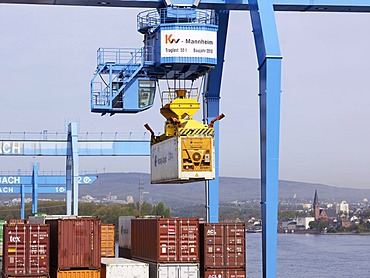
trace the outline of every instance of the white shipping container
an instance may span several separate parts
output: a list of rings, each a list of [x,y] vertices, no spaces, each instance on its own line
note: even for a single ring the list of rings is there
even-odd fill
[[[28,218],[30,224],[45,224],[45,216],[29,216],[29,220]]]
[[[183,145],[185,141],[195,140],[199,141],[201,137],[178,137],[176,136],[155,144],[151,146],[151,181],[153,184],[160,183],[181,183],[215,179],[214,153],[213,138],[207,136],[207,140],[211,140],[209,153],[204,155],[204,159],[209,161],[211,164],[211,171],[207,170],[203,171],[199,170],[188,171],[183,169],[183,160],[182,155]],[[201,157],[205,150],[199,150],[200,156]]]
[[[147,263],[141,262],[136,261],[124,258],[101,258],[101,278],[115,278],[119,277],[142,278],[149,278],[149,266]]]
[[[131,249],[131,219],[135,218],[132,216],[120,216],[119,219],[119,247],[127,249]]]
[[[151,278],[199,278],[200,276],[199,268],[199,264],[193,263],[175,263],[167,264],[149,263],[150,277]]]

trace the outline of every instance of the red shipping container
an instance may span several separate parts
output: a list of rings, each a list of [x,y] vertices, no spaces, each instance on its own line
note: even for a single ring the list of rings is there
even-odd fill
[[[201,269],[214,268],[246,268],[245,223],[204,223],[200,225],[201,243]]]
[[[204,271],[206,272],[201,273],[201,277],[206,278],[246,278],[246,270],[244,269],[208,269]]]
[[[3,272],[4,276],[17,276],[21,275],[30,276],[38,276],[49,275],[49,225],[40,224],[42,225],[34,224],[8,224],[4,226],[4,234],[3,236],[4,242]]]
[[[167,263],[171,262],[184,263],[195,263],[199,262],[199,218],[138,218],[136,219],[132,219],[131,228],[131,252],[132,258],[159,263]]]
[[[50,266],[59,270],[78,269],[99,269],[101,264],[100,262],[101,256],[100,234],[101,232],[100,223],[100,219],[92,217],[65,217],[67,218],[51,219],[46,219],[46,223],[50,225],[50,239],[51,245],[50,258]]]

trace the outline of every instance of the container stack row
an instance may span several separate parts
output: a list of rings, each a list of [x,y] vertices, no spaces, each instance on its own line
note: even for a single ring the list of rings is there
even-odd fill
[[[196,218],[139,218],[121,217],[119,231],[119,254],[124,257],[144,262],[149,264],[149,278],[207,278],[211,277],[224,278],[246,278],[245,223],[220,223],[216,224],[202,223]]]
[[[101,224],[98,218],[91,217],[57,216],[43,216],[41,217],[30,217],[29,221],[21,220],[11,220],[6,224],[1,223],[0,233],[4,235],[0,238],[5,241],[2,250],[4,254],[2,277],[8,277],[36,277],[41,278],[45,277],[58,278],[101,278],[101,258],[108,259],[115,256],[115,233],[113,224]]]

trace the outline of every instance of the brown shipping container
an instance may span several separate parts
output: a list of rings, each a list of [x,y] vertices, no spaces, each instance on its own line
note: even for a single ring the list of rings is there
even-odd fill
[[[50,278],[100,278],[101,276],[100,270],[58,270],[54,268],[51,268],[50,271]]]
[[[21,275],[30,276],[41,276],[49,274],[49,225],[40,224],[42,225],[34,224],[8,224],[4,226],[4,246],[3,269],[3,274],[6,276],[17,276]]]
[[[2,276],[4,278],[48,278],[50,277],[48,273],[48,275],[23,275],[11,276],[7,276],[7,275],[3,273]]]
[[[70,218],[50,219],[46,219],[46,223],[50,225],[50,239],[51,245],[50,258],[50,266],[60,270],[73,269],[71,268],[92,269],[99,269],[101,256],[100,235],[101,231],[100,226],[100,219],[91,217],[68,217]]]
[[[138,218],[136,219],[132,219],[131,227],[132,231],[131,236],[131,252],[132,258],[159,263],[166,263],[173,262],[184,263],[186,262],[195,263],[199,262],[199,218]]]
[[[115,257],[115,228],[114,224],[101,224],[101,257]]]
[[[204,223],[200,224],[201,244],[201,268],[244,268],[246,267],[245,224],[243,223]]]
[[[207,269],[205,272],[201,273],[201,278],[246,278],[246,270],[244,269]]]

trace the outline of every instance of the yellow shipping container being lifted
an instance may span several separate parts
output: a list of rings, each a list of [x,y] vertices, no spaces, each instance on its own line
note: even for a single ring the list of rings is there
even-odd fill
[[[214,143],[214,130],[213,125],[216,120],[222,119],[225,116],[222,114],[213,120],[209,124],[205,124],[193,119],[193,115],[200,109],[200,105],[197,100],[199,97],[197,89],[192,88],[188,89],[169,90],[168,92],[162,92],[162,107],[160,111],[162,115],[166,118],[165,127],[165,132],[157,137],[147,123],[145,126],[152,134],[151,145],[151,183],[155,184],[164,183],[182,183],[206,180],[211,180],[215,178]]]
[[[115,228],[114,224],[101,224],[101,257],[115,257]]]

